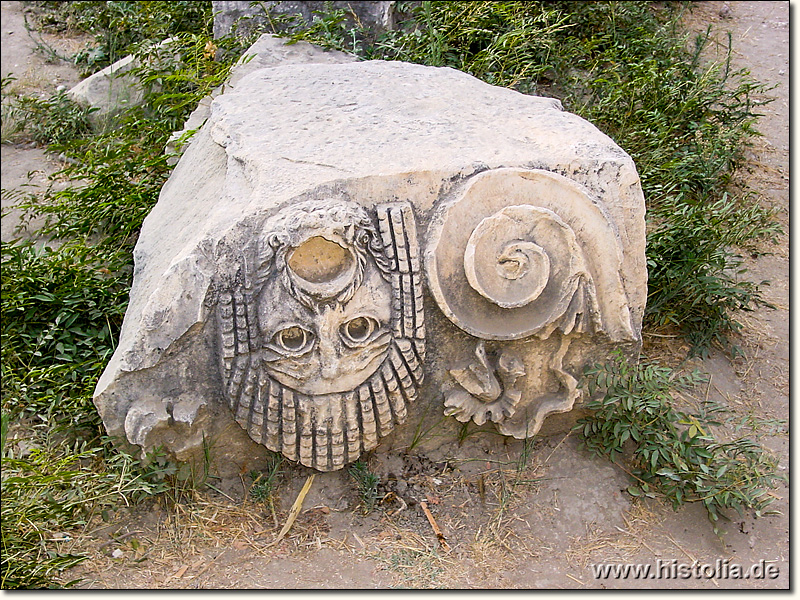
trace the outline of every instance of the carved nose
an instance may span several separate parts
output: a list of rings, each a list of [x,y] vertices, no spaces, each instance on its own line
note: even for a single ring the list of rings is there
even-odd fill
[[[328,380],[334,380],[337,378],[339,371],[339,361],[335,359],[331,361],[324,361],[321,366],[321,375],[323,379]]]
[[[332,340],[322,337],[319,342],[320,376],[326,380],[334,380],[339,376],[340,370],[340,356]]]

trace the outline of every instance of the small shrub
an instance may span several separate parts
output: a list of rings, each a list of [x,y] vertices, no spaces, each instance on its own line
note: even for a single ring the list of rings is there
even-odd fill
[[[91,131],[89,115],[94,109],[83,107],[71,100],[62,89],[49,97],[41,98],[26,95],[14,96],[6,92],[14,78],[3,78],[3,141],[9,141],[19,137],[26,137],[41,145],[62,143],[86,137]]]
[[[631,365],[621,356],[607,363],[588,368],[585,379],[590,396],[603,389],[604,397],[588,402],[586,408],[595,412],[577,423],[576,429],[582,433],[585,446],[593,452],[618,463],[628,444],[631,451],[631,474],[638,482],[627,489],[634,496],[663,497],[676,509],[688,502],[701,502],[718,534],[717,522],[722,511],[733,508],[740,513],[745,509],[753,509],[756,515],[769,514],[768,507],[774,498],[767,491],[784,478],[776,474],[776,462],[763,448],[748,438],[740,438],[727,442],[717,441],[711,428],[721,424],[713,419],[719,407],[706,407],[698,413],[679,411],[673,404],[673,394],[686,390],[705,380],[698,372],[682,376],[668,368],[649,363]]]
[[[173,35],[181,33],[208,33],[212,19],[212,3],[208,1],[174,0],[169,2],[155,1],[85,1],[57,2],[39,1],[30,3],[35,9],[32,14],[33,26],[39,29],[89,33],[93,38],[93,43],[71,57],[84,76],[95,72],[134,52],[141,43],[158,43]]]
[[[131,44],[145,55],[164,32],[177,35],[169,50],[170,61],[144,61],[136,73],[148,89],[144,106],[127,110],[114,130],[100,135],[85,134],[62,95],[48,101],[21,101],[5,93],[11,80],[3,80],[3,133],[5,141],[7,117],[14,111],[29,110],[26,132],[37,131],[38,140],[66,158],[69,164],[55,176],[78,183],[63,190],[49,189],[40,196],[28,195],[19,206],[30,215],[45,215],[47,222],[37,233],[57,240],[48,247],[17,241],[0,245],[3,275],[2,314],[2,397],[4,446],[2,484],[3,588],[60,586],[59,573],[85,558],[63,552],[48,533],[69,531],[87,520],[94,510],[121,502],[138,502],[153,494],[169,493],[177,501],[194,480],[192,470],[176,465],[157,453],[140,463],[101,440],[101,422],[92,401],[93,389],[114,348],[126,307],[132,269],[132,248],[142,222],[171,171],[163,151],[167,140],[201,98],[222,81],[237,55],[238,40],[212,40],[207,20],[187,26],[164,12],[184,10],[188,16],[197,8],[210,15],[210,2],[88,2],[84,3],[47,3],[52,10],[82,11],[80,17],[99,28],[94,32],[108,37],[130,34]],[[25,428],[37,450],[25,455],[9,455],[6,428],[9,420]],[[116,31],[102,18],[103,11],[128,12],[132,29]],[[224,61],[213,61],[218,48],[230,52]],[[119,57],[110,53],[94,67]]]
[[[691,354],[705,355],[714,344],[737,352],[728,336],[742,328],[734,316],[740,311],[747,311],[758,305],[772,306],[762,299],[760,287],[769,283],[765,281],[759,285],[743,278],[745,273],[740,256],[732,251],[731,247],[746,246],[751,240],[774,235],[778,229],[757,204],[744,210],[726,193],[718,201],[702,205],[675,203],[669,210],[665,207],[659,211],[658,220],[648,234],[648,263],[649,295],[646,311],[646,325],[661,327],[670,326],[677,327],[692,345]]]

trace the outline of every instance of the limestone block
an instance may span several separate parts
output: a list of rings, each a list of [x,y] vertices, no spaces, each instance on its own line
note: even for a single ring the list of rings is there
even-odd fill
[[[98,72],[91,75],[69,90],[67,94],[72,100],[81,105],[97,109],[88,116],[95,129],[102,130],[108,123],[111,117],[131,106],[139,106],[143,100],[143,92],[136,80],[129,72],[136,66],[137,62],[133,56],[126,56]]]
[[[160,444],[183,459],[209,445],[216,470],[230,473],[256,464],[268,449],[321,471],[337,470],[380,444],[398,444],[431,411],[496,427],[501,434],[522,438],[534,435],[549,414],[569,411],[582,397],[578,384],[584,365],[618,348],[633,355],[639,351],[646,292],[644,201],[634,163],[614,142],[585,120],[562,110],[560,102],[494,87],[456,70],[392,62],[372,61],[341,64],[295,64],[254,69],[212,101],[208,118],[190,143],[144,224],[136,247],[134,282],[118,347],[96,388],[95,400],[109,433],[144,450]]]
[[[213,90],[211,94],[202,99],[189,117],[181,130],[174,133],[167,142],[166,153],[179,155],[183,150],[186,141],[203,125],[210,115],[211,101],[225,89],[234,89],[241,79],[255,70],[282,65],[297,64],[323,64],[356,62],[357,58],[344,52],[324,50],[307,42],[299,42],[287,45],[287,39],[264,33],[233,66],[226,84]],[[174,165],[177,161],[177,157],[170,157],[169,162]]]

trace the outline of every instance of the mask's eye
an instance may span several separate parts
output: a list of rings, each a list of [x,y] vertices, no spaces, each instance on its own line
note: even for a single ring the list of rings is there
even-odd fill
[[[300,352],[309,347],[312,340],[312,334],[299,326],[294,325],[285,328],[275,333],[271,341],[273,345],[280,349],[290,353],[295,353]]]
[[[373,318],[365,316],[359,316],[343,324],[340,329],[341,334],[345,341],[354,344],[361,344],[369,340],[374,332],[379,326],[378,322]]]

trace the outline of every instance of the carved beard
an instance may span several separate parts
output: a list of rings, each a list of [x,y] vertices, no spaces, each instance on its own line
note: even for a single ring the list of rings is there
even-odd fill
[[[421,357],[416,343],[406,339],[393,339],[385,362],[362,384],[350,392],[319,395],[305,395],[285,386],[269,376],[259,361],[249,361],[232,379],[226,394],[237,422],[246,430],[252,439],[292,460],[321,471],[337,470],[376,446],[379,438],[388,435],[395,426],[405,422],[408,403],[416,401],[417,387],[422,381]]]

